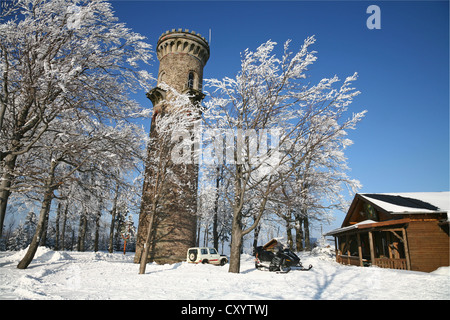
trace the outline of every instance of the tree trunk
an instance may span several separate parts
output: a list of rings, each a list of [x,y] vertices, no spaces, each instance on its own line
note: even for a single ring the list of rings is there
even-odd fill
[[[208,241],[209,240],[208,237],[209,233],[208,230],[209,232],[208,228],[209,230],[209,225],[206,225],[204,229],[204,242],[203,240],[204,245],[202,246],[207,247]]]
[[[196,242],[196,246],[199,247],[200,245],[200,239],[201,229],[201,225],[199,222],[197,227]]]
[[[111,212],[111,220],[110,229],[109,240],[108,251],[109,253],[113,253],[114,251],[114,235],[115,225],[116,213],[116,209],[114,206]]]
[[[218,249],[219,238],[218,229],[218,220],[217,211],[217,207],[215,207],[215,211],[213,219],[213,246],[214,248]]]
[[[75,231],[72,227],[72,231],[71,244],[71,249],[69,250],[73,251],[74,250],[75,240]]]
[[[220,168],[218,165],[217,169],[216,186],[216,193],[214,207],[213,228],[213,247],[217,249],[218,250],[219,243],[218,224],[218,220],[219,196],[220,176],[219,177],[220,172]]]
[[[77,247],[77,251],[82,252],[86,251],[85,250],[85,240],[87,225],[87,219],[85,209],[83,209],[83,212],[80,217],[79,231],[78,238]]]
[[[230,254],[229,271],[227,272],[235,273],[239,273],[240,271],[240,253],[242,245],[242,231],[237,221],[234,221],[237,219],[233,219],[233,223],[231,243]]]
[[[258,226],[266,205],[268,197],[267,197],[270,190],[269,187],[266,191],[262,201],[260,205],[259,212],[255,217],[255,220],[251,226],[244,230],[243,231],[242,224],[242,213],[243,201],[245,190],[241,188],[241,184],[239,180],[236,183],[236,190],[238,190],[235,205],[232,224],[231,246],[230,259],[230,263],[229,272],[234,273],[240,273],[240,258],[243,241],[243,236],[251,232]]]
[[[27,251],[25,255],[16,268],[22,269],[26,269],[33,259],[39,245],[42,236],[44,231],[45,224],[48,219],[48,215],[50,210],[51,203],[54,196],[53,191],[55,190],[54,183],[54,172],[57,166],[57,162],[52,162],[50,172],[44,187],[44,197],[41,208],[38,222],[35,233]]]
[[[44,231],[45,222],[46,222],[50,207],[53,196],[53,191],[50,187],[46,193],[42,205],[40,212],[39,220],[37,226],[35,234],[30,244],[27,252],[22,260],[18,264],[17,268],[22,269],[26,269],[33,259],[39,245],[40,240],[42,235]]]
[[[114,247],[116,251],[120,251],[121,249],[121,232],[122,226],[124,222],[123,220],[123,216],[122,216],[119,211],[118,218],[118,220],[116,224],[115,224],[114,243]]]
[[[242,227],[242,215],[243,199],[245,192],[245,181],[243,178],[243,169],[241,164],[236,164],[236,175],[234,183],[235,197],[234,203],[231,236],[230,260],[229,265],[229,272],[234,273],[240,273],[240,259],[242,243],[243,234]],[[235,160],[237,160],[240,155],[240,152],[235,152]]]
[[[99,236],[100,222],[101,212],[100,209],[96,216],[95,225],[95,229],[94,246],[94,252],[97,252],[99,249]]]
[[[259,224],[255,229],[254,232],[253,249],[253,256],[256,256],[256,249],[258,245],[258,240],[259,234],[261,227]]]
[[[44,224],[44,229],[39,246],[46,246],[47,237],[48,229],[48,217],[47,215],[46,220]]]
[[[145,274],[146,267],[149,253],[150,249],[151,239],[152,235],[153,223],[155,214],[153,210],[150,214],[147,233],[146,240],[144,244],[143,252],[141,257],[140,262],[139,274]]]
[[[305,246],[305,250],[311,250],[310,237],[309,226],[309,222],[308,217],[306,214],[303,220],[304,220],[304,230]]]
[[[65,238],[66,224],[67,220],[68,206],[68,202],[66,202],[65,207],[63,218],[62,228],[61,235],[61,249],[64,250],[65,250]]]
[[[117,182],[116,186],[114,199],[113,203],[113,207],[111,211],[111,222],[110,226],[109,243],[108,249],[109,253],[113,253],[114,249],[113,245],[114,241],[114,231],[115,223],[117,208],[117,203],[118,197],[119,191],[118,193],[119,188],[119,184]]]
[[[234,211],[232,225],[231,244],[230,253],[229,272],[234,273],[240,273],[240,261],[242,242],[243,238],[242,223],[241,206],[236,210],[235,208]]]
[[[296,216],[296,221],[295,225],[296,233],[296,250],[298,251],[302,251],[303,249],[303,228],[302,230],[303,219],[300,217]]]
[[[292,251],[293,249],[293,243],[292,228],[290,223],[288,222],[290,221],[286,221],[286,225],[287,241],[289,249],[290,250]]]
[[[5,66],[3,74],[4,78],[3,80],[4,82],[4,90],[2,94],[4,95],[4,99],[0,99],[0,131],[2,130],[3,124],[4,116],[6,112],[6,107],[8,99],[8,84],[7,86],[8,72],[9,66],[7,56],[8,58],[8,54],[6,54],[2,57],[4,57]]]
[[[61,214],[62,206],[61,201],[59,201],[58,204],[57,208],[57,212],[55,222],[55,245],[54,250],[57,251],[59,250],[60,235],[59,232],[59,222]]]
[[[5,216],[6,214],[7,204],[10,194],[11,194],[10,189],[12,182],[13,177],[12,173],[15,167],[17,156],[11,155],[7,155],[4,159],[4,165],[2,169],[2,174],[0,186],[0,238],[1,238],[3,230]]]

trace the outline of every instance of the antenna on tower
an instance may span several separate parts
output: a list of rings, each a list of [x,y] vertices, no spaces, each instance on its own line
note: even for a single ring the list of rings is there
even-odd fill
[[[209,28],[209,41],[208,42],[210,46],[211,43],[211,28]]]

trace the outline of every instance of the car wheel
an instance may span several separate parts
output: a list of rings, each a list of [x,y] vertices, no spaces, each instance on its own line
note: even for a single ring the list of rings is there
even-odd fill
[[[202,264],[207,264],[208,262],[208,260],[204,259],[203,261],[202,259]]]
[[[191,253],[189,256],[190,261],[195,261],[196,259],[196,254],[195,253]]]

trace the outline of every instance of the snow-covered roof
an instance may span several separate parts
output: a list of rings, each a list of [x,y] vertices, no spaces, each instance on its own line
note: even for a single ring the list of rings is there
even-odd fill
[[[447,192],[429,192],[407,193],[392,193],[360,194],[361,197],[384,210],[392,214],[415,213],[423,213],[446,212],[450,212],[450,192],[446,191]]]
[[[359,197],[379,208],[391,214],[413,214],[442,213],[446,213],[450,212],[450,192],[446,191],[447,192],[430,192],[408,193],[382,193],[370,194],[368,193],[358,194]],[[381,223],[371,220],[365,220],[358,223],[332,230],[324,235],[332,235],[348,231],[353,229],[364,228],[364,224],[377,224]],[[394,220],[399,222],[402,220]]]
[[[367,224],[371,224],[376,223],[376,221],[370,220],[365,220],[358,223],[348,226],[332,230],[325,234],[326,236],[328,235],[332,235],[346,231],[359,228],[362,225]]]

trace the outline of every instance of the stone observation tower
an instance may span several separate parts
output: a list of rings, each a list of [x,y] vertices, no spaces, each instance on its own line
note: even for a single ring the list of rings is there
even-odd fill
[[[156,48],[158,60],[160,61],[157,86],[147,93],[147,97],[152,101],[154,116],[162,111],[166,113],[171,112],[169,103],[165,103],[164,100],[170,100],[169,94],[159,85],[163,82],[181,93],[188,93],[191,97],[191,102],[200,103],[204,97],[202,91],[203,69],[209,58],[210,51],[208,42],[199,34],[193,31],[179,29],[167,31],[160,36]],[[153,240],[150,248],[149,261],[154,261],[158,263],[175,263],[186,259],[186,252],[189,247],[195,246],[197,218],[196,220],[197,199],[198,169],[198,164],[177,164],[174,172],[185,187],[174,186],[178,190],[170,190],[164,195],[166,205],[163,205],[154,221],[153,229]],[[147,181],[155,174],[148,166],[145,172],[145,180],[143,190],[141,209],[138,228],[135,263],[139,263],[148,230],[149,195],[153,192]],[[153,117],[149,136],[154,136],[153,131],[155,117]],[[148,157],[152,157],[152,147],[148,148]]]

